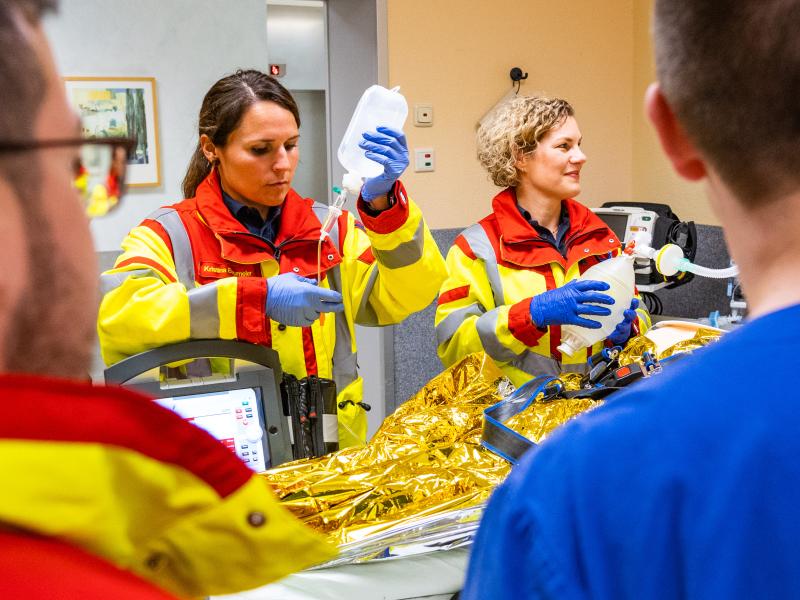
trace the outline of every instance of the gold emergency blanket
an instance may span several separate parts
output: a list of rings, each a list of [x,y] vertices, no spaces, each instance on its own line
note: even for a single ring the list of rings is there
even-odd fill
[[[484,410],[507,396],[514,388],[489,357],[481,353],[471,355],[438,375],[388,417],[366,446],[345,449],[323,457],[292,462],[273,469],[264,474],[286,507],[298,517],[316,530],[327,533],[331,542],[339,545],[358,541],[413,519],[477,505],[508,475],[510,464],[480,445]],[[561,399],[548,402],[536,402],[507,423],[512,429],[537,442],[558,426],[580,413],[601,403],[590,399]],[[621,362],[625,364],[636,361],[644,350],[654,351],[652,343],[641,335],[631,340]],[[701,331],[691,340],[680,343],[683,352],[703,345],[719,334]],[[561,378],[567,390],[579,389],[581,375],[564,373]]]

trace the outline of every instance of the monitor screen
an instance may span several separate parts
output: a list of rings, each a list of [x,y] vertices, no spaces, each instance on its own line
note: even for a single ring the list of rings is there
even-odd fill
[[[598,212],[597,216],[605,222],[608,226],[617,236],[620,241],[624,242],[626,238],[626,233],[628,221],[628,214],[623,213],[621,214],[615,214],[607,212]]]
[[[265,433],[264,415],[260,388],[242,388],[222,391],[161,398],[154,400],[159,404],[173,411],[189,422],[203,429],[220,441],[252,469],[258,472],[266,470],[271,464]]]

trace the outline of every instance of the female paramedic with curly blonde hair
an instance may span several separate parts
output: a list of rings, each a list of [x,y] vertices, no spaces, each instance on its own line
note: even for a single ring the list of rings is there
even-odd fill
[[[300,379],[314,375],[335,381],[339,408],[339,444],[344,447],[365,442],[367,420],[357,366],[355,324],[376,326],[396,323],[430,304],[446,274],[443,260],[417,206],[409,198],[399,178],[409,161],[404,133],[380,126],[377,132],[365,133],[361,145],[369,158],[383,165],[383,173],[364,182],[357,205],[361,223],[345,210],[319,248],[320,231],[328,206],[300,196],[291,186],[299,158],[300,120],[297,105],[289,92],[272,77],[254,70],[243,70],[218,80],[206,94],[200,111],[198,144],[184,180],[184,200],[155,212],[127,235],[115,267],[102,276],[104,293],[97,326],[104,359],[110,364],[150,348],[197,338],[235,339],[271,347],[278,352],[283,371]]]
[[[602,292],[609,286],[599,281],[574,281],[590,266],[619,253],[621,244],[616,235],[592,212],[573,199],[580,191],[580,172],[587,159],[580,147],[582,138],[571,105],[562,99],[539,97],[517,97],[498,108],[482,123],[477,135],[479,160],[497,186],[504,188],[492,201],[493,213],[459,234],[447,257],[449,276],[440,291],[435,321],[439,356],[447,366],[469,353],[482,350],[494,359],[517,386],[536,375],[586,371],[588,358],[603,348],[602,341],[567,358],[558,351],[562,325],[570,324],[599,329],[600,324],[590,316],[611,314],[606,305],[614,300]],[[635,330],[649,326],[649,317],[636,299],[606,343],[623,346]]]

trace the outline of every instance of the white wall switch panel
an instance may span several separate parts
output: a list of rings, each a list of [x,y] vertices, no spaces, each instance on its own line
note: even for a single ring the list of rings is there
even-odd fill
[[[433,148],[418,148],[414,150],[415,158],[415,172],[431,172],[435,170],[435,154]]]

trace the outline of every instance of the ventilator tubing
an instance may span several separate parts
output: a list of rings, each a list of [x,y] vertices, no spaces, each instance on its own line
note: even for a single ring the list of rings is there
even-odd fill
[[[629,309],[634,296],[635,281],[634,266],[634,256],[623,254],[611,259],[603,261],[590,268],[580,276],[578,280],[587,280],[602,281],[610,285],[609,289],[601,293],[611,296],[616,302],[612,305],[600,305],[610,308],[611,314],[607,316],[594,316],[588,317],[601,323],[601,328],[595,329],[574,325],[565,325],[561,326],[562,342],[557,349],[564,354],[571,356],[576,352],[608,337],[623,320],[625,310]]]
[[[682,248],[674,244],[667,244],[658,250],[645,246],[634,246],[633,251],[635,256],[652,259],[655,263],[657,271],[663,275],[669,277],[679,272],[690,272],[702,277],[722,279],[738,276],[739,271],[736,265],[722,269],[715,269],[701,266],[693,263],[684,257]]]
[[[730,267],[722,269],[714,269],[697,265],[684,258],[679,263],[676,268],[680,271],[687,271],[702,277],[721,279],[729,278],[738,276],[739,272],[738,266],[734,265]]]

